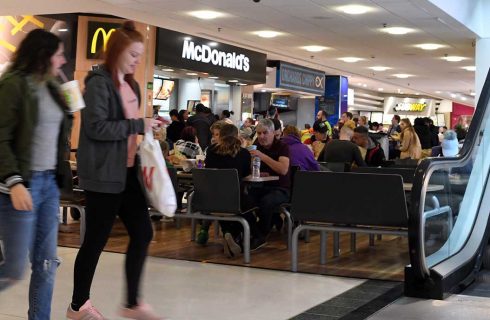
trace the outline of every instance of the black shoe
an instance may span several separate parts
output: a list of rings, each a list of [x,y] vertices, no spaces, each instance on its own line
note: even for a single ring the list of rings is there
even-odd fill
[[[254,251],[259,249],[267,245],[267,242],[262,238],[254,238],[252,239],[251,240],[250,247],[250,251]]]

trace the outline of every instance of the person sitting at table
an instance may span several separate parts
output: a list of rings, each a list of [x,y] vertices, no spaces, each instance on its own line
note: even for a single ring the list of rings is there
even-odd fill
[[[324,148],[326,144],[329,140],[328,133],[328,128],[323,121],[320,121],[316,120],[313,126],[313,134],[315,138],[315,142],[312,142],[312,147],[314,154],[314,158],[317,159]]]
[[[368,129],[363,126],[359,126],[354,129],[354,136],[353,134],[352,142],[358,145],[362,157],[368,166],[376,167],[380,166],[384,163],[385,157],[384,152],[379,143],[374,142],[369,136]]]
[[[220,120],[213,123],[210,128],[211,134],[211,145],[218,143],[220,134],[220,131],[224,124],[228,124],[224,121]]]
[[[280,176],[277,181],[264,182],[263,184],[252,184],[249,189],[248,195],[251,203],[259,208],[257,215],[259,220],[256,226],[254,222],[250,225],[252,237],[251,244],[251,250],[255,250],[265,245],[267,237],[272,227],[272,219],[275,213],[280,212],[280,205],[289,201],[290,178],[289,173],[290,162],[289,155],[289,146],[274,137],[274,123],[269,119],[264,119],[259,122],[256,129],[257,139],[255,143],[257,150],[250,150],[252,157],[259,157],[261,161],[260,171],[262,176]]]
[[[203,153],[198,141],[196,134],[196,130],[190,126],[186,126],[182,131],[181,135],[181,139],[176,142],[174,146],[174,150],[185,156],[186,158],[191,159],[195,159],[197,155],[202,155]]]
[[[318,157],[319,161],[325,162],[329,162],[354,163],[359,167],[367,166],[365,162],[362,158],[361,153],[357,145],[351,142],[353,135],[354,131],[349,127],[344,125],[340,130],[339,139],[335,139],[326,144],[324,148]]]
[[[240,180],[245,177],[251,174],[251,155],[246,149],[241,147],[241,142],[238,136],[238,129],[233,125],[224,123],[219,131],[219,138],[217,143],[208,148],[205,163],[206,168],[229,169],[236,169]],[[224,253],[229,257],[235,257],[239,255],[241,251],[242,235],[242,227],[240,223],[236,222],[220,221],[221,228],[224,236],[223,241]],[[253,213],[246,217],[247,220],[255,220]]]
[[[320,169],[318,162],[314,159],[313,153],[305,144],[301,143],[300,132],[295,126],[287,125],[283,132],[283,136],[282,141],[289,146],[289,150],[290,166],[298,166],[300,170],[309,171],[319,171]]]

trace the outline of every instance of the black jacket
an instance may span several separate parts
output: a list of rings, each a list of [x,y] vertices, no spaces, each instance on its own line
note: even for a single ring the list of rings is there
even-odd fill
[[[181,133],[185,126],[185,124],[179,121],[172,121],[172,123],[168,126],[166,130],[167,134],[167,139],[168,139],[174,143],[178,140],[181,139]]]
[[[125,188],[127,168],[128,136],[132,134],[144,133],[144,122],[143,118],[135,119],[125,119],[122,102],[118,89],[106,69],[102,68],[89,73],[85,80],[86,87],[84,96],[86,107],[81,113],[81,121],[80,138],[77,156],[77,165],[80,187],[85,190],[106,193],[121,193]],[[140,101],[140,93],[138,85],[135,81],[130,84]]]
[[[424,123],[423,119],[418,118],[414,120],[414,125],[413,127],[419,138],[421,144],[421,148],[424,149],[430,149],[432,146],[432,136],[429,127]]]

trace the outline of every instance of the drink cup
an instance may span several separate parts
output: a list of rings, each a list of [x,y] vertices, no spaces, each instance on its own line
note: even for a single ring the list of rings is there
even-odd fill
[[[74,81],[69,81],[65,83],[60,86],[64,97],[67,104],[71,112],[75,112],[85,108],[85,104],[80,90],[79,84],[77,80],[72,80]]]
[[[251,145],[247,147],[247,149],[248,151],[257,150],[257,146],[255,145]]]

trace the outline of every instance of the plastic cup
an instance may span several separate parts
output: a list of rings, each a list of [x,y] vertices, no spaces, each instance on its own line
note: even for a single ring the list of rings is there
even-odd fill
[[[257,150],[257,146],[255,145],[251,145],[247,147],[247,149],[248,151]]]
[[[64,97],[67,104],[69,108],[72,112],[76,112],[86,107],[80,90],[79,83],[76,79],[65,83],[60,86]]]

